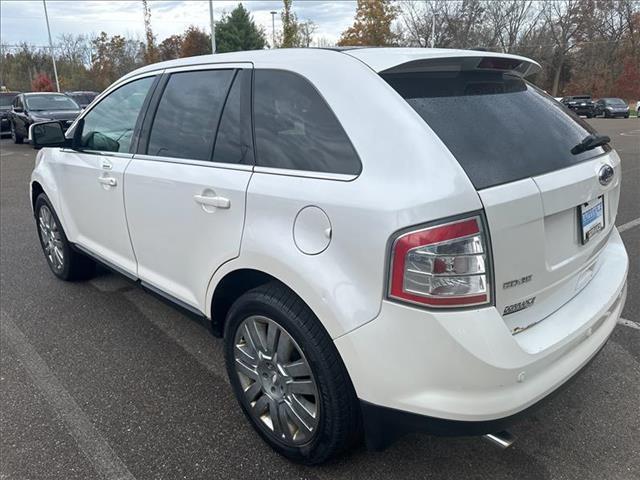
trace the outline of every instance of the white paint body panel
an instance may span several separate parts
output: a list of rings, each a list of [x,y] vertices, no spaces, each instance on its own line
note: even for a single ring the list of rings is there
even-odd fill
[[[137,273],[135,256],[130,242],[125,212],[123,189],[124,183],[124,173],[133,155],[104,155],[96,153],[83,153],[67,150],[53,149],[49,158],[55,183],[60,191],[58,211],[62,213],[65,231],[70,241],[83,247],[133,276]],[[100,178],[114,179],[116,185],[110,186],[99,182]],[[110,168],[103,168],[110,164]]]
[[[216,167],[211,164],[195,165],[156,160],[135,157],[126,172],[125,196],[132,243],[138,260],[138,278],[201,311],[205,311],[206,289],[212,274],[219,266],[239,254],[245,211],[245,193],[252,171]],[[203,194],[209,196],[219,196],[230,200],[230,207],[226,209],[204,206],[195,201],[194,196]]]
[[[304,76],[315,86],[339,120],[363,163],[359,176],[328,175],[254,167],[231,169],[189,161],[136,158],[119,160],[110,173],[118,178],[117,188],[107,191],[97,182],[99,155],[93,160],[59,149],[43,149],[32,176],[49,196],[70,239],[210,317],[215,290],[225,276],[239,269],[255,269],[273,276],[293,290],[309,306],[336,344],[360,398],[380,405],[443,418],[473,420],[500,418],[525,408],[563,383],[598,350],[611,332],[624,302],[627,256],[613,224],[619,193],[619,160],[615,154],[560,171],[477,192],[455,158],[422,119],[376,72],[419,59],[454,57],[502,56],[484,52],[417,49],[367,49],[344,53],[322,50],[295,50],[242,52],[177,60],[144,67],[122,78],[117,85],[137,77],[171,70],[225,64],[289,70]],[[497,306],[459,311],[430,311],[385,300],[389,239],[400,229],[485,209],[493,248],[498,290],[503,282],[534,272],[537,281],[528,286],[530,292],[562,292],[508,321],[498,311],[528,291],[497,292]],[[617,179],[603,191],[607,197],[607,232],[601,232],[601,242],[579,252],[572,243],[550,248],[573,229],[561,220],[582,201],[602,192],[593,183],[598,162],[606,161],[615,167]],[[323,209],[331,226],[331,242],[320,253],[306,254],[295,245],[294,224],[299,212],[310,205]],[[192,198],[208,189],[230,201],[230,208],[207,212]],[[514,327],[536,324],[514,336]],[[524,371],[527,380],[517,384],[517,376]],[[570,295],[562,289],[577,287]]]

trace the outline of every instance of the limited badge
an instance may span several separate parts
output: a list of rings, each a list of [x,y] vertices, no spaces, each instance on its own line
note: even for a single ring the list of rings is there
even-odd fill
[[[506,306],[504,310],[503,315],[508,315],[525,309],[530,307],[534,304],[536,297],[532,297],[526,300],[510,305]]]

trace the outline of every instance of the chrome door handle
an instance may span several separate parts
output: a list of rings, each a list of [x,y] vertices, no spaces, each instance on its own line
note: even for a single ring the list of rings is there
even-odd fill
[[[98,177],[98,182],[104,185],[114,187],[117,185],[117,179],[113,177],[104,177],[100,176],[102,177]]]
[[[226,209],[230,208],[230,200],[227,198],[219,196],[194,195],[194,199],[196,203],[203,205],[215,207],[215,208]]]

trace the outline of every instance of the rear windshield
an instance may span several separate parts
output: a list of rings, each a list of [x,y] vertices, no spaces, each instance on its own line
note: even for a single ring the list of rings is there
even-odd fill
[[[595,130],[585,122],[540,90],[518,77],[501,72],[475,71],[391,73],[381,75],[416,111],[440,138],[456,158],[478,190],[564,168],[603,153],[600,147],[575,156],[569,151]]]
[[[82,105],[86,105],[90,104],[97,95],[88,93],[84,94],[70,93],[71,94],[66,94],[70,97],[75,100],[78,104]]]

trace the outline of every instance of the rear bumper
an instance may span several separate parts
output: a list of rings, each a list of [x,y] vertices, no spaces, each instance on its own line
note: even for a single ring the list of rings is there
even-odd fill
[[[602,350],[606,341],[600,348],[582,368],[567,381],[551,393],[534,404],[515,414],[505,417],[491,420],[477,421],[470,421],[450,420],[441,418],[426,416],[376,405],[361,400],[360,403],[367,446],[371,450],[381,450],[385,448],[398,438],[408,433],[425,433],[438,436],[472,436],[489,434],[504,431],[520,420],[529,416],[570,385],[588,366]]]
[[[335,340],[362,404],[365,419],[386,417],[380,412],[399,411],[428,418],[424,420],[399,420],[395,414],[390,414],[396,423],[410,427],[422,425],[418,430],[441,434],[448,430],[479,434],[493,431],[556,390],[585,366],[603,346],[614,329],[626,299],[626,279],[628,259],[619,234],[614,229],[607,245],[601,252],[602,263],[599,270],[581,292],[556,312],[525,331],[512,335],[495,307],[454,312],[433,312],[384,301],[378,318]],[[381,427],[369,427],[370,431],[389,427],[384,421]],[[384,407],[388,410],[376,411],[375,407]]]

